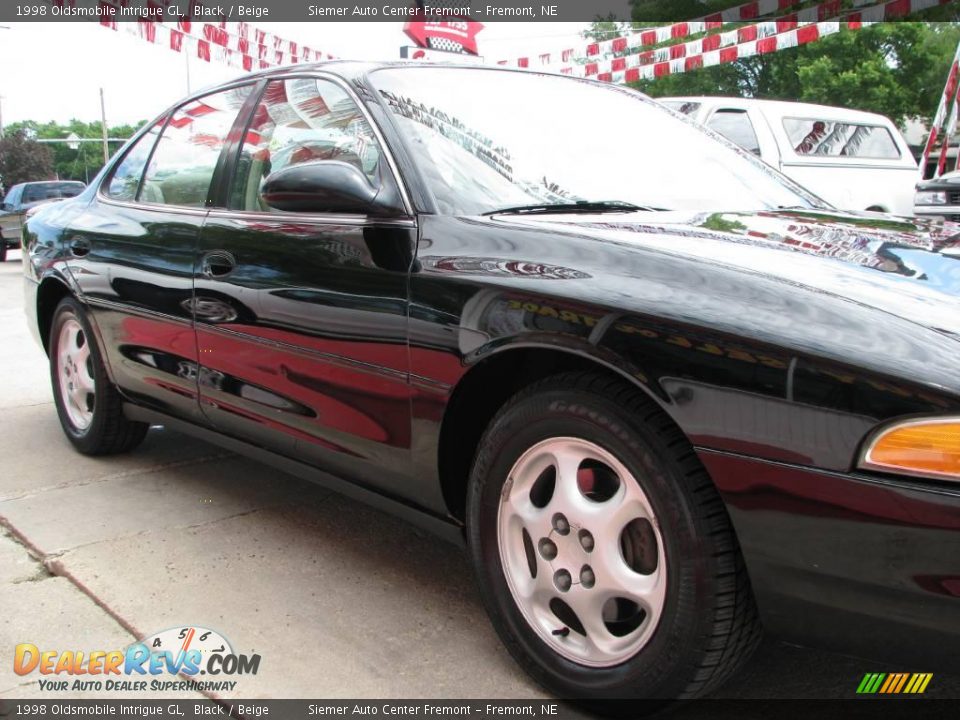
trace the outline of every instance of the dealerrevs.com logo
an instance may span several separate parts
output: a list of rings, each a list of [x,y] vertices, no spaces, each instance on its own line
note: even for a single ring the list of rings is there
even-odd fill
[[[238,682],[227,678],[243,675],[256,675],[262,657],[258,654],[236,654],[228,640],[215,631],[197,625],[166,629],[120,650],[72,650],[42,649],[31,643],[17,644],[14,655],[14,671],[22,677],[37,673],[42,676],[38,681],[40,689],[46,691],[110,691],[117,692],[166,691],[233,691]]]

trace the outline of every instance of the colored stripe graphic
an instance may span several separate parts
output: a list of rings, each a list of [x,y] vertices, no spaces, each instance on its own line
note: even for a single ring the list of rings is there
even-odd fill
[[[890,692],[896,693],[900,693],[904,685],[907,681],[910,676],[908,673],[902,673],[895,687]]]
[[[932,673],[868,673],[863,676],[856,690],[856,694],[923,694],[933,677]]]
[[[900,675],[895,673],[888,675],[886,680],[881,687],[879,691],[882,694],[886,694],[891,691],[891,688],[899,681]]]

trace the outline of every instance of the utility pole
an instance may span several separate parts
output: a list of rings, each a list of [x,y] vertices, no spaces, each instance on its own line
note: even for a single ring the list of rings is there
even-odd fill
[[[103,88],[100,88],[101,115],[102,121],[102,131],[103,153],[104,165],[109,161],[108,136],[108,133],[106,117],[104,93]]]
[[[183,54],[185,59],[186,73],[186,83],[187,95],[190,95],[192,93],[191,86],[190,65],[189,52],[188,53],[185,47]]]
[[[0,94],[0,139],[2,139],[4,135],[4,127],[2,117],[2,102],[4,98]],[[10,30],[10,26],[0,25],[0,30]]]

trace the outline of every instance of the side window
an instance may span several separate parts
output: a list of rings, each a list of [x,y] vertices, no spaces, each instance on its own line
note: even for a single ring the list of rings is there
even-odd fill
[[[143,203],[199,207],[205,206],[216,165],[228,134],[242,105],[251,91],[251,86],[243,86],[193,100],[174,111],[156,146],[147,168],[138,199]]]
[[[276,212],[261,202],[260,190],[268,174],[292,165],[319,160],[336,160],[352,164],[373,180],[378,172],[380,150],[371,128],[357,105],[341,87],[327,80],[311,78],[272,81],[267,86],[253,117],[241,150],[230,198],[230,208],[240,210],[266,212]]]
[[[758,140],[753,126],[746,111],[737,109],[718,109],[709,119],[707,126],[743,148],[759,156],[761,153]]]
[[[21,185],[17,185],[11,188],[4,200],[4,204],[10,205],[12,207],[17,207],[20,203],[20,198],[23,186]]]
[[[851,157],[878,159],[899,159],[902,155],[889,130],[882,126],[838,122],[811,118],[783,118],[783,125],[791,144],[798,155],[810,156]]]
[[[152,128],[140,138],[124,157],[114,170],[107,185],[106,192],[107,196],[118,200],[131,201],[135,200],[145,166],[159,134],[166,120],[166,115],[156,122]]]

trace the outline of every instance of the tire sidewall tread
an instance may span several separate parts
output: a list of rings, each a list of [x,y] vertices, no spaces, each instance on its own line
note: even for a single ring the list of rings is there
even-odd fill
[[[751,628],[743,653],[736,647],[742,634],[734,632],[737,619],[744,615],[743,625],[757,622],[747,584],[749,612],[738,614],[729,602],[719,602],[724,591],[743,596],[738,580],[739,549],[720,497],[686,439],[659,408],[624,383],[588,373],[569,373],[536,383],[510,400],[491,422],[474,462],[468,495],[468,541],[481,596],[495,626],[513,656],[543,685],[563,697],[591,699],[689,697],[727,676],[714,667],[738,665],[742,656],[752,650],[759,638],[758,626]],[[581,436],[609,450],[635,474],[657,516],[667,560],[667,596],[658,626],[646,645],[635,657],[610,668],[590,668],[568,660],[551,650],[529,626],[515,605],[499,561],[496,515],[503,483],[517,458],[533,444],[548,437]],[[722,588],[726,575],[734,576],[732,588]],[[717,642],[717,635],[731,639],[730,643]],[[709,658],[719,652],[721,657],[715,664]],[[725,635],[718,627],[732,627]]]
[[[49,352],[51,381],[55,405],[64,433],[76,449],[83,454],[96,455],[114,454],[128,451],[140,443],[145,436],[149,426],[143,423],[128,421],[123,413],[122,399],[117,390],[112,384],[107,373],[96,335],[88,318],[84,306],[71,296],[60,301],[53,313],[48,344]],[[86,429],[80,430],[73,425],[65,408],[65,401],[61,393],[57,364],[59,336],[62,323],[69,318],[75,318],[81,326],[90,349],[92,373],[96,388],[92,422]]]

